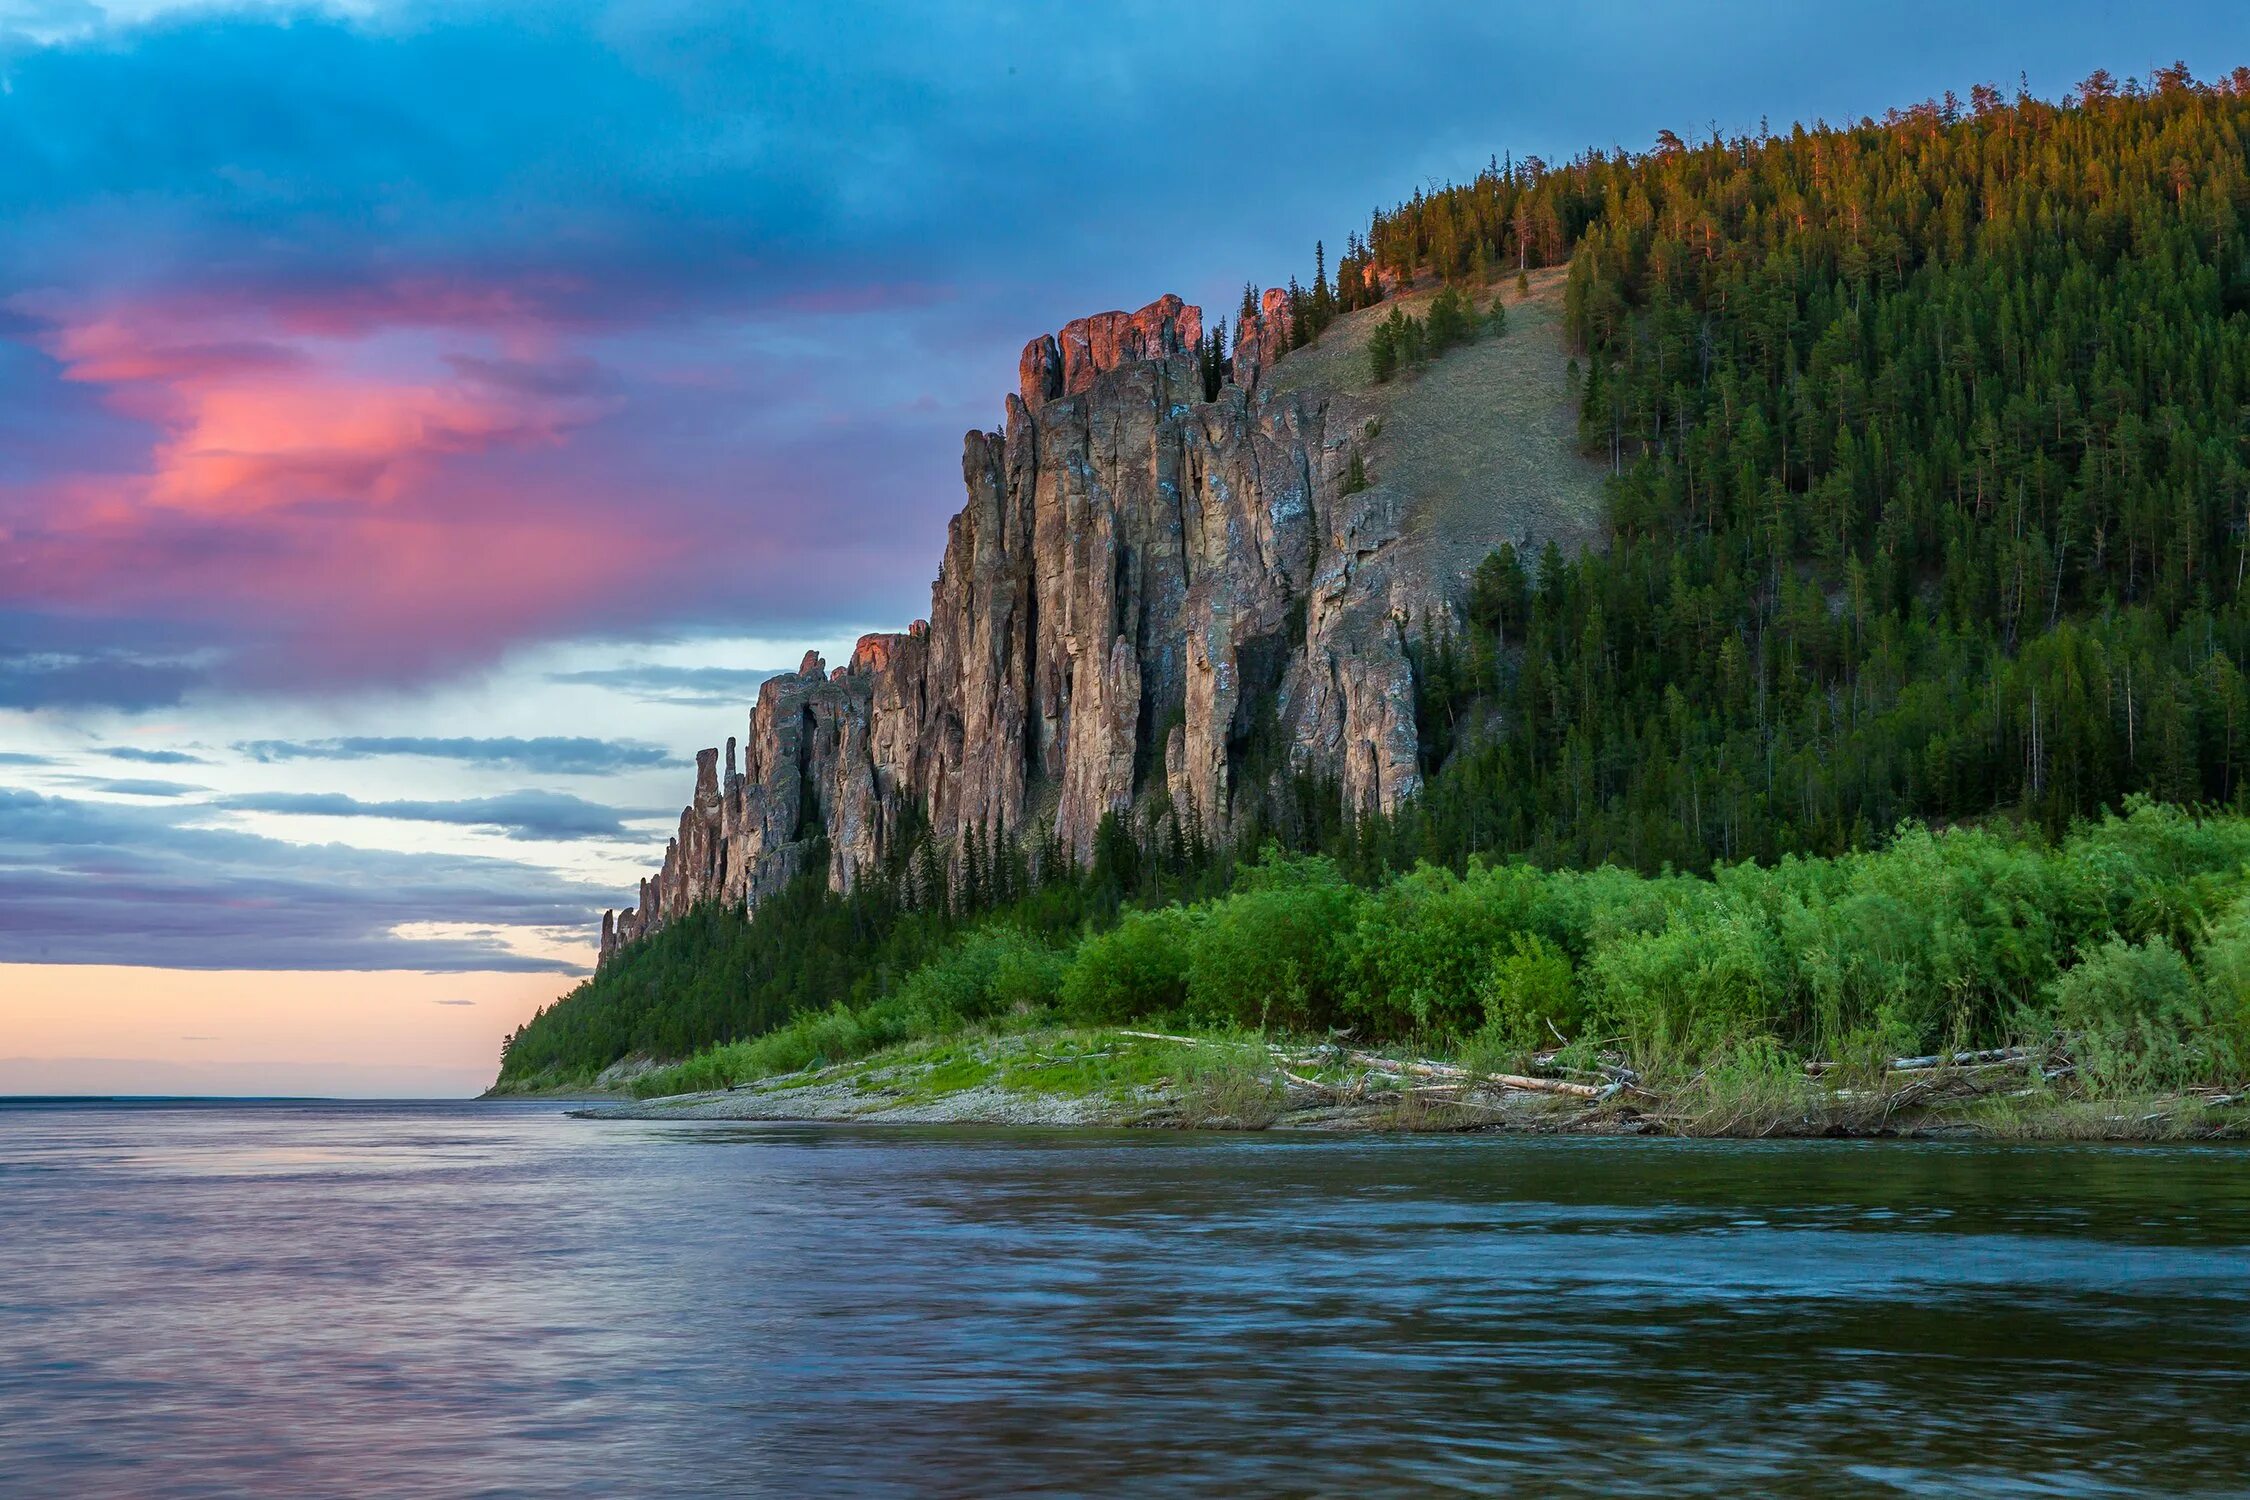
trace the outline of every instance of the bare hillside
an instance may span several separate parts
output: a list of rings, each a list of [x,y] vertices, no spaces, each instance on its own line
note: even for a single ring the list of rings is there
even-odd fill
[[[1591,544],[1600,533],[1605,466],[1577,452],[1574,411],[1566,387],[1567,355],[1560,332],[1564,268],[1533,272],[1528,296],[1518,297],[1512,274],[1475,295],[1480,310],[1499,294],[1507,306],[1508,328],[1377,386],[1370,377],[1366,347],[1372,328],[1396,306],[1422,317],[1437,289],[1420,290],[1336,320],[1316,345],[1287,355],[1272,370],[1275,387],[1327,398],[1343,421],[1330,428],[1364,433],[1379,424],[1362,450],[1372,488],[1393,492],[1401,502],[1409,571],[1427,591],[1450,595],[1471,568],[1504,540],[1536,553],[1550,538],[1569,551]]]

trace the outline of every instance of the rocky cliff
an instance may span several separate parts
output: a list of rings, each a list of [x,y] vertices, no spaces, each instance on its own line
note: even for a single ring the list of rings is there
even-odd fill
[[[636,907],[604,918],[603,956],[707,899],[752,904],[796,875],[825,846],[829,881],[840,889],[895,850],[919,807],[941,844],[979,826],[1029,839],[1049,836],[1084,861],[1102,817],[1168,799],[1175,812],[1220,835],[1241,804],[1244,751],[1254,731],[1279,738],[1293,767],[1332,778],[1349,806],[1388,811],[1417,788],[1415,700],[1403,635],[1415,585],[1395,565],[1399,503],[1378,490],[1342,493],[1353,433],[1320,396],[1272,390],[1266,346],[1277,346],[1279,309],[1239,340],[1232,381],[1206,403],[1196,361],[1201,312],[1170,295],[1138,311],[1086,317],[1026,345],[1000,431],[967,434],[962,464],[967,503],[952,521],[927,623],[860,640],[850,662],[830,672],[818,656],[762,686],[743,744],[700,754],[695,792],[658,872],[643,881]]]

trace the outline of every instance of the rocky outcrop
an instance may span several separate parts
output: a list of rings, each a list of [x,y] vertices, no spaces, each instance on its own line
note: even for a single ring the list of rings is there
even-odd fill
[[[1348,444],[1321,401],[1264,389],[1265,344],[1285,340],[1286,304],[1270,296],[1266,319],[1216,400],[1206,402],[1196,362],[1201,312],[1169,295],[1137,312],[1086,317],[1026,346],[1001,430],[967,434],[962,464],[967,503],[952,521],[927,624],[861,639],[848,665],[829,673],[818,657],[762,685],[736,773],[734,745],[699,756],[695,797],[637,906],[604,921],[604,956],[707,899],[753,904],[795,877],[824,846],[829,882],[840,889],[898,852],[919,811],[941,847],[976,829],[1054,845],[1084,861],[1103,818],[1161,804],[1219,836],[1258,788],[1240,785],[1247,745],[1277,737],[1294,767],[1332,778],[1350,807],[1388,811],[1417,789],[1414,692],[1402,634],[1408,606],[1388,553],[1400,535],[1394,505],[1373,492],[1342,494]]]
[[[1026,347],[1019,362],[1019,395],[1027,410],[1035,412],[1049,400],[1090,391],[1098,376],[1131,364],[1166,359],[1196,350],[1202,335],[1201,310],[1169,294],[1135,313],[1110,312],[1072,321],[1054,335],[1034,339]]]
[[[1265,369],[1287,351],[1292,327],[1291,310],[1286,290],[1277,287],[1264,290],[1255,320],[1246,322],[1236,329],[1231,371],[1232,381],[1246,391],[1256,392]]]

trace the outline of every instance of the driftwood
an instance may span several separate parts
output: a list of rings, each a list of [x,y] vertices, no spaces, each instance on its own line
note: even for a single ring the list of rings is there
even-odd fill
[[[1276,1071],[1285,1082],[1332,1099],[1342,1098],[1344,1091],[1314,1079],[1294,1073],[1286,1068],[1277,1066]]]
[[[1768,1119],[1762,1107],[1720,1118],[1711,1110],[1687,1113],[1703,1071],[1661,1094],[1651,1092],[1614,1050],[1590,1058],[1599,1070],[1561,1065],[1554,1051],[1533,1055],[1530,1065],[1599,1082],[1479,1071],[1428,1059],[1400,1060],[1345,1046],[1351,1033],[1331,1031],[1329,1042],[1308,1051],[1267,1042],[1263,1047],[1272,1073],[1284,1084],[1332,1103],[1346,1106],[1366,1101],[1372,1074],[1395,1079],[1395,1092],[1491,1114],[1507,1114],[1507,1105],[1473,1097],[1479,1089],[1510,1090],[1574,1098],[1589,1108],[1629,1094],[1649,1106],[1625,1110],[1624,1118],[1638,1121],[1644,1133],[1663,1127],[1701,1132],[1745,1129],[1765,1118],[1761,1136],[1784,1131],[1888,1128],[1896,1114],[1963,1099],[2031,1097],[2042,1087],[2076,1074],[2067,1036],[2043,1046],[1985,1048],[1883,1060],[1884,1082],[1867,1089],[1827,1089],[1828,1110],[1808,1099],[1804,1110],[1788,1105]],[[2221,1085],[2186,1090],[2179,1102],[2216,1111],[2250,1105],[2250,1087]],[[1121,1037],[1192,1047],[1228,1047],[1256,1052],[1256,1045],[1144,1030],[1118,1030]],[[2174,1117],[2168,1110],[2139,1117],[2111,1116],[2111,1124],[2144,1127]],[[1839,1062],[1815,1059],[1803,1063],[1803,1075],[1813,1080],[1840,1070]],[[1357,1068],[1357,1075],[1336,1084],[1308,1075],[1329,1068]],[[2032,1087],[2008,1090],[2004,1070],[2038,1076]],[[1103,1052],[1032,1063],[1041,1067],[1114,1054]]]
[[[1366,1052],[1351,1051],[1344,1054],[1346,1060],[1355,1064],[1399,1076],[1431,1077],[1457,1081],[1462,1084],[1482,1084],[1523,1091],[1552,1093],[1585,1098],[1604,1097],[1604,1090],[1593,1085],[1511,1074],[1482,1074],[1454,1066],[1425,1061],[1402,1062]]]
[[[1406,1088],[1403,1092],[1420,1096],[1436,1096],[1439,1102],[1464,1108],[1475,1109],[1493,1113],[1504,1113],[1508,1109],[1505,1105],[1471,1097],[1462,1089],[1449,1085],[1430,1085]]]
[[[2029,1060],[2032,1054],[2028,1048],[2012,1047],[1895,1059],[1888,1065],[1891,1072],[1925,1071],[1948,1067],[1956,1068],[1998,1065]]]
[[[1625,1081],[1615,1079],[1601,1086],[1557,1079],[1508,1074],[1487,1074],[1427,1060],[1404,1062],[1357,1050],[1331,1049],[1331,1056],[1356,1065],[1398,1077],[1422,1077],[1440,1079],[1457,1095],[1476,1085],[1597,1100],[1606,1099],[1627,1086]],[[1336,1098],[1346,1097],[1346,1091],[1291,1071],[1284,1063],[1303,1069],[1332,1059],[1320,1056],[1289,1058],[1277,1047],[1270,1047],[1278,1075],[1288,1083]],[[1207,1045],[1204,1039],[1151,1031],[1121,1030],[1118,1036],[1192,1046]]]
[[[2029,1061],[2034,1055],[2032,1048],[2010,1047],[1890,1059],[1885,1065],[1886,1072],[1899,1073],[2000,1066]],[[1811,1060],[1803,1066],[1807,1075],[1817,1077],[1835,1070],[1838,1065],[1831,1060]]]

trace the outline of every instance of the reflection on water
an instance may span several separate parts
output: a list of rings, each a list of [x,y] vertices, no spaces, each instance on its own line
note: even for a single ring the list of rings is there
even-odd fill
[[[2250,1157],[2237,1150],[1099,1135],[570,1121],[549,1106],[281,1105],[0,1109],[0,1492],[48,1495],[291,1494],[1686,1493],[2213,1494],[2250,1492]]]

